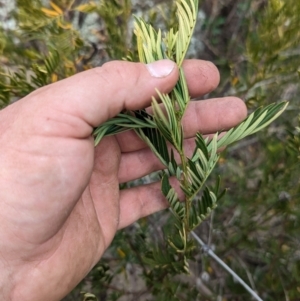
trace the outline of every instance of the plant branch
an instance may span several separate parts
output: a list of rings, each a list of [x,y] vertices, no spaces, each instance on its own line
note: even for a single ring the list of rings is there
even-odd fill
[[[202,248],[204,252],[208,254],[211,257],[221,266],[229,273],[233,276],[233,278],[241,284],[252,296],[255,300],[259,301],[263,301],[253,289],[241,278],[226,264],[217,256],[209,246],[204,243],[194,231],[192,231],[191,234]]]

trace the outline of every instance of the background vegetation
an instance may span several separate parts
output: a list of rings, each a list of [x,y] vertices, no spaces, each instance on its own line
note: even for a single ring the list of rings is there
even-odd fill
[[[203,0],[200,4],[199,20],[188,56],[210,60],[219,67],[221,74],[221,83],[218,89],[206,97],[236,95],[244,99],[250,111],[259,106],[278,101],[287,100],[291,103],[286,112],[266,130],[226,150],[215,172],[222,176],[222,187],[228,188],[228,192],[210,218],[195,231],[211,248],[265,300],[280,300],[295,301],[300,300],[300,137],[299,121],[300,5],[299,0]],[[101,64],[112,59],[121,59],[130,55],[135,61],[136,57],[132,34],[132,14],[143,15],[157,27],[170,27],[174,21],[173,1],[105,0],[58,0],[54,1],[26,0],[8,1],[0,0],[0,108],[15,101],[39,87]],[[161,258],[159,251],[167,248],[163,238],[171,233],[172,227],[169,211],[165,211],[144,219],[118,233],[111,247],[100,262],[86,278],[65,300],[123,300],[253,300],[249,294],[200,247],[195,248],[188,275],[182,273],[168,263],[169,258]],[[155,175],[146,178],[126,185],[135,185],[152,179]]]

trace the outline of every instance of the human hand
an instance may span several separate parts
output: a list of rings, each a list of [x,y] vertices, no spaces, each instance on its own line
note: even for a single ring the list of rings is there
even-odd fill
[[[139,63],[119,62],[110,62],[101,67],[90,70],[37,90],[21,100],[0,111],[0,167],[0,296],[4,300],[41,301],[50,301],[59,300],[76,286],[98,261],[111,242],[117,230],[125,227],[143,217],[167,207],[167,203],[161,193],[159,182],[119,191],[119,184],[136,179],[163,167],[146,146],[134,133],[129,131],[113,137],[105,137],[95,149],[92,134],[93,128],[119,113],[124,109],[135,110],[149,106],[156,89],[166,94],[174,87],[178,78],[178,70],[174,63],[167,61],[160,61],[149,67]],[[246,118],[246,108],[242,101],[233,97],[213,99],[190,103],[184,119],[185,146],[189,148],[197,131],[208,134],[234,126]],[[218,85],[219,79],[218,71],[210,62],[190,60],[183,63],[191,97],[207,94]]]

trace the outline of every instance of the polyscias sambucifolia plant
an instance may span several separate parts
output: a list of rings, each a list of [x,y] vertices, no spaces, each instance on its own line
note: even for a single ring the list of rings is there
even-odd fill
[[[268,105],[267,107],[258,109],[248,116],[248,118],[239,125],[222,134],[217,132],[212,139],[203,136],[198,132],[195,139],[195,147],[192,157],[187,157],[183,145],[183,132],[182,119],[190,101],[191,101],[182,67],[182,64],[187,52],[196,23],[198,8],[198,0],[176,0],[178,23],[178,28],[171,28],[168,32],[163,34],[160,30],[156,30],[141,18],[135,17],[135,33],[137,40],[137,46],[140,61],[147,64],[162,59],[169,59],[175,61],[178,66],[180,73],[179,79],[174,89],[168,94],[163,94],[157,91],[159,99],[152,98],[152,115],[145,110],[123,112],[96,128],[94,132],[96,146],[104,136],[113,135],[128,130],[134,130],[139,137],[145,142],[165,167],[161,175],[161,191],[169,202],[171,211],[175,218],[175,235],[168,238],[168,243],[175,251],[184,264],[184,270],[188,271],[187,255],[193,247],[193,243],[189,235],[211,212],[216,206],[217,202],[223,195],[225,190],[219,192],[219,178],[215,188],[210,188],[206,183],[219,158],[218,149],[225,147],[249,135],[256,133],[268,125],[282,113],[287,106],[286,102]],[[169,177],[176,177],[185,196],[184,202],[180,201],[177,193],[169,181]],[[179,163],[175,159],[175,153],[180,159]]]

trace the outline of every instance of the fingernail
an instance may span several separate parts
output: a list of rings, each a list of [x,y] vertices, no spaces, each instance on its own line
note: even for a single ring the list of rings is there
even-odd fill
[[[173,62],[169,60],[160,60],[146,65],[147,68],[152,76],[158,78],[162,78],[167,76],[171,74],[171,73],[174,69],[176,64]]]

